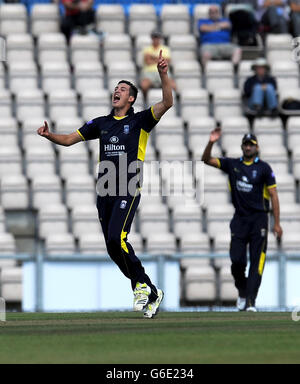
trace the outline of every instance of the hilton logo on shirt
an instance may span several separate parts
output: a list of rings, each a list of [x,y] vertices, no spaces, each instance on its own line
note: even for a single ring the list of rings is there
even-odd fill
[[[115,145],[118,144],[120,140],[119,139],[117,136],[112,136],[109,141],[112,144],[104,145],[104,150],[107,151],[125,151],[125,146],[123,145]]]
[[[111,136],[110,143],[115,144],[119,143],[119,138],[115,136],[113,136],[112,138]]]

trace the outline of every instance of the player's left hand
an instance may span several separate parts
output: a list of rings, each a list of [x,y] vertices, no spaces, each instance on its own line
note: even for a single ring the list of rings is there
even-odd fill
[[[275,225],[273,231],[275,236],[279,239],[281,239],[283,234],[283,231],[281,226],[279,225]]]
[[[169,67],[168,62],[167,60],[163,58],[162,54],[162,50],[161,49],[159,56],[157,67],[160,74],[167,74],[168,72]]]

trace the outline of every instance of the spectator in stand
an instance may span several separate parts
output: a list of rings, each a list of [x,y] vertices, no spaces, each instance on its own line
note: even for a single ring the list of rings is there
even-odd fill
[[[289,32],[288,21],[289,23],[289,17],[288,0],[258,0],[258,7],[257,18],[260,23],[266,28],[269,33],[278,34],[283,34]]]
[[[159,74],[157,70],[157,66],[159,58],[160,52],[162,49],[162,54],[166,61],[170,64],[171,60],[171,55],[170,51],[168,47],[162,44],[162,36],[160,32],[155,30],[151,35],[152,41],[152,45],[144,49],[143,55],[144,57],[144,63],[143,70],[141,75],[141,79],[140,86],[143,92],[145,99],[150,88],[161,88],[161,82]],[[176,91],[176,85],[174,80],[170,79],[172,89]]]
[[[199,20],[198,24],[202,45],[200,49],[203,67],[205,68],[207,62],[213,59],[231,59],[234,65],[237,65],[241,59],[241,48],[231,43],[231,24],[229,20],[222,17],[219,6],[214,5],[209,8],[209,19]]]
[[[93,8],[94,4],[94,0],[61,0],[61,1],[65,8],[65,14],[62,20],[61,27],[62,32],[64,33],[68,41],[69,41],[73,31],[77,28],[81,34],[86,34],[90,25],[94,24],[95,20],[95,12]],[[54,1],[59,2],[59,0]]]
[[[252,68],[255,73],[255,75],[247,79],[244,86],[244,94],[248,101],[248,106],[255,116],[256,115],[270,114],[273,116],[277,116],[278,112],[278,103],[276,91],[277,87],[276,79],[269,74],[270,68],[266,60],[262,58],[257,60],[254,64]]]
[[[291,17],[291,21],[293,33],[295,37],[299,37],[300,35],[300,0],[290,0]]]
[[[225,0],[223,4],[224,15],[227,10],[232,26],[232,34],[237,37],[239,45],[244,46],[253,46],[257,45],[256,36],[258,27],[258,23],[256,17],[257,0]],[[230,7],[228,10],[228,5]]]

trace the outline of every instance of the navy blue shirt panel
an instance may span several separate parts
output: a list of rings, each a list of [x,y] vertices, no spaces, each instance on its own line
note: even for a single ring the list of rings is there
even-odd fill
[[[220,158],[220,169],[228,175],[230,184],[233,203],[237,213],[243,216],[247,216],[257,212],[269,212],[270,206],[269,200],[270,200],[268,189],[276,187],[276,180],[275,175],[269,164],[258,159],[251,165],[246,165],[242,159]]]
[[[134,176],[141,172],[135,166],[139,160],[144,161],[144,156],[139,155],[145,152],[149,133],[151,132],[158,122],[154,115],[153,108],[137,113],[131,108],[126,117],[119,119],[114,117],[113,110],[110,115],[96,118],[85,124],[78,131],[83,140],[88,141],[98,139],[100,152],[99,160],[104,166],[106,161],[114,163],[116,168],[116,176],[112,175],[116,180],[117,184],[122,183],[120,179],[130,181]],[[102,167],[98,177],[101,178],[106,172],[102,173]],[[127,178],[123,178],[127,173]],[[133,167],[127,168],[133,164]]]

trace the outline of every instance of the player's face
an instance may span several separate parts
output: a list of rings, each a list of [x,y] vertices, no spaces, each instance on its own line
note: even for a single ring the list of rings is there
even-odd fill
[[[117,85],[113,93],[112,98],[112,104],[114,108],[123,108],[127,106],[127,104],[133,101],[133,98],[134,97],[130,96],[130,87],[128,84],[122,83],[118,85]]]
[[[251,142],[247,142],[242,145],[243,154],[245,158],[250,159],[256,157],[258,152],[258,146],[254,144]]]

